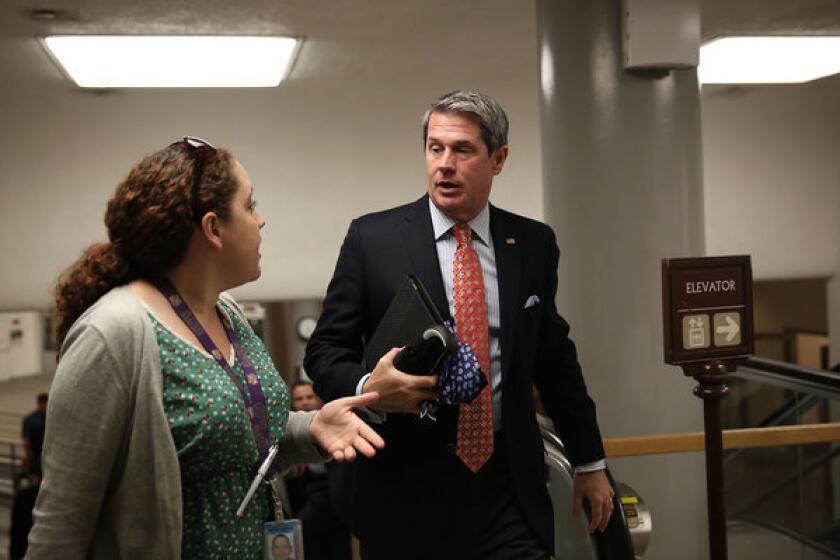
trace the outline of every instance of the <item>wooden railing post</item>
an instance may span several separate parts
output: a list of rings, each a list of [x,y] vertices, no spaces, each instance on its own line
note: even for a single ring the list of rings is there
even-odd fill
[[[720,401],[729,392],[725,381],[728,367],[723,362],[717,360],[704,364],[687,364],[682,366],[685,374],[694,377],[698,384],[694,390],[694,394],[703,400],[704,410],[704,420],[708,515],[710,554],[711,560],[727,560],[728,555],[727,546],[726,513],[724,494],[723,450],[720,411]],[[735,369],[730,364],[729,369]]]

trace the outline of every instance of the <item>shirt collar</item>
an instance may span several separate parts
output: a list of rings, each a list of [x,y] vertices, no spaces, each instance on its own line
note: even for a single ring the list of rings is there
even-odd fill
[[[458,222],[452,219],[440,210],[429,197],[428,202],[431,216],[435,241],[439,240],[442,236],[451,231],[452,227]],[[489,202],[482,209],[468,224],[478,239],[486,245],[490,245],[490,223]]]

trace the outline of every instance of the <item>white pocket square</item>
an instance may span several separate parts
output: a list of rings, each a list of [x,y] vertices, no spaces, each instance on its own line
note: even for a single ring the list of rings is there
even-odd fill
[[[527,309],[536,305],[540,302],[540,298],[536,295],[532,295],[530,296],[529,296],[525,304],[524,309]]]

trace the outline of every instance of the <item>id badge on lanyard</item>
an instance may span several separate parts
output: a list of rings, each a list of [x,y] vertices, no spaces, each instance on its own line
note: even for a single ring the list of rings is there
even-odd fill
[[[297,519],[280,521],[265,523],[263,532],[264,536],[264,560],[304,560],[302,529],[301,523]]]

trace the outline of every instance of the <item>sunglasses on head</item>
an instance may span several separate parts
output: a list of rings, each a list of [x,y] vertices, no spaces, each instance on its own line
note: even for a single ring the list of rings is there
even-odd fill
[[[191,189],[191,199],[193,216],[197,224],[201,222],[201,216],[198,195],[198,191],[206,161],[207,154],[216,151],[216,148],[206,141],[196,137],[190,136],[185,136],[180,140],[171,144],[170,147],[175,147],[184,146],[193,154],[195,159],[192,184]]]

